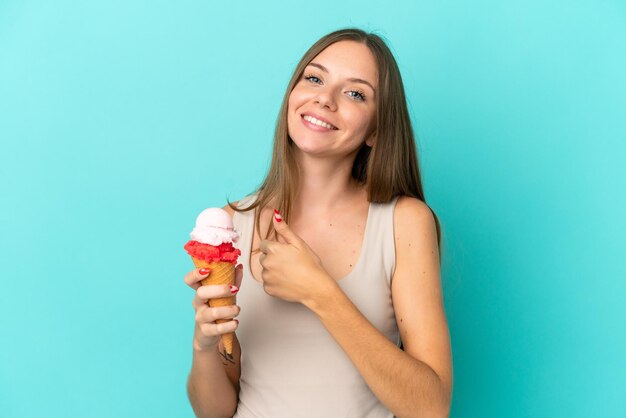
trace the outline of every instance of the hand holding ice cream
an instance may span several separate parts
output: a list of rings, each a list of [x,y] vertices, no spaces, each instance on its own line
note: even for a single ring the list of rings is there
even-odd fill
[[[241,252],[232,246],[239,238],[239,233],[234,229],[231,217],[227,212],[220,208],[208,208],[201,212],[197,218],[195,227],[190,234],[191,238],[184,247],[191,257],[196,268],[200,270],[195,274],[202,274],[202,269],[208,269],[208,277],[200,281],[203,286],[212,285],[214,291],[216,285],[228,286],[236,292],[233,288],[235,284],[235,265]],[[235,296],[214,298],[208,297],[208,306],[212,308],[219,307],[227,307],[235,304]],[[233,333],[222,334],[222,340],[227,358],[232,355],[233,343]],[[215,320],[215,324],[222,324],[231,320],[219,318]],[[211,316],[210,312],[204,312],[205,316]],[[198,315],[201,309],[206,309],[198,308]]]

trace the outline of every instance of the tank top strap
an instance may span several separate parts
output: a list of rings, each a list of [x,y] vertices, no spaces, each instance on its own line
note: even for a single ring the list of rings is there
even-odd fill
[[[254,234],[254,220],[256,209],[253,210],[242,212],[235,211],[233,217],[233,223],[235,230],[240,233],[240,238],[238,242],[234,244],[234,247],[240,250],[242,254],[241,254],[240,259],[248,261],[250,254],[249,254],[252,242],[252,238]],[[245,197],[238,202],[237,207],[240,208],[245,208],[247,207],[256,200],[257,195],[253,194]]]
[[[372,203],[370,210],[373,210],[368,219],[367,234],[365,237],[364,247],[365,255],[368,259],[382,259],[382,265],[388,285],[390,286],[392,277],[395,270],[395,245],[394,222],[394,211],[399,196],[395,196],[390,202],[384,203]]]

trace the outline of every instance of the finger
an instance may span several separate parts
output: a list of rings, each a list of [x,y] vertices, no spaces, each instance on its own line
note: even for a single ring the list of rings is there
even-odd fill
[[[236,319],[234,319],[230,321],[217,324],[216,325],[217,332],[221,335],[222,334],[232,333],[236,331],[239,325],[239,321]]]
[[[235,332],[239,324],[237,320],[229,321],[217,324],[213,323],[205,323],[199,326],[202,333],[208,336],[216,336]]]
[[[231,319],[239,315],[240,311],[240,307],[238,305],[234,305],[218,307],[209,307],[205,305],[205,307],[201,307],[196,313],[195,319],[198,324],[207,323],[211,323],[221,319]]]
[[[259,249],[263,254],[267,254],[273,252],[276,248],[277,246],[281,245],[281,244],[275,241],[267,240],[262,240],[259,245]]]
[[[235,286],[238,288],[240,288],[243,277],[243,266],[242,264],[238,264],[235,269]]]
[[[261,255],[259,258],[259,264],[260,264],[262,268],[262,272],[264,272],[271,268],[276,265],[272,263],[276,260],[268,255]]]
[[[264,281],[263,284],[263,288],[265,292],[266,293],[271,296],[274,296],[272,291],[273,289],[273,287],[269,285]]]
[[[238,287],[233,287],[230,285],[224,284],[222,285],[209,285],[201,286],[197,289],[196,294],[200,299],[205,301],[209,299],[222,298],[227,297],[231,297],[238,291]]]
[[[297,234],[295,234],[282,218],[279,212],[275,208],[274,210],[273,224],[276,231],[280,237],[284,238],[286,242],[293,245],[298,246],[302,240]]]
[[[184,276],[184,280],[187,285],[191,287],[195,290],[201,285],[201,281],[209,276],[211,269],[209,268],[198,268],[200,269],[195,269],[191,271]]]
[[[206,306],[206,304],[208,300],[207,298],[203,298],[201,297],[196,293],[192,301],[192,305],[195,311],[196,310],[197,311],[199,309],[203,306]]]

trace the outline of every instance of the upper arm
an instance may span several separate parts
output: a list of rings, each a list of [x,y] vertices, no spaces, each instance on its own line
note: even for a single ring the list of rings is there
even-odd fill
[[[438,376],[450,394],[452,386],[452,364],[450,338],[443,302],[437,234],[433,214],[425,203],[415,198],[401,197],[397,203],[394,214],[394,224],[396,251],[396,266],[391,285],[392,297],[396,318],[405,352],[431,367]]]

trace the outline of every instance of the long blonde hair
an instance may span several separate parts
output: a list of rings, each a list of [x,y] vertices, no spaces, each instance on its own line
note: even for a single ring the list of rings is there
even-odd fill
[[[330,45],[340,41],[355,41],[366,45],[375,57],[378,69],[378,78],[376,140],[372,148],[363,143],[356,156],[352,170],[353,179],[366,186],[368,201],[375,203],[387,203],[397,196],[408,196],[416,198],[426,203],[418,163],[413,129],[408,111],[402,79],[395,58],[381,36],[355,28],[346,28],[325,35],[309,48],[298,63],[286,90],[278,116],[274,137],[273,153],[270,167],[265,179],[256,191],[257,199],[247,207],[241,208],[227,202],[234,211],[245,212],[259,207],[255,215],[256,232],[261,236],[260,223],[261,210],[271,202],[287,222],[296,194],[299,181],[299,171],[294,155],[294,145],[288,134],[287,120],[289,96],[303,74],[305,67],[321,52]],[[429,206],[436,224],[438,244],[441,251],[441,231],[439,219]],[[270,237],[277,238],[271,222],[265,240]]]

